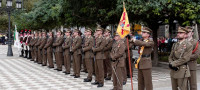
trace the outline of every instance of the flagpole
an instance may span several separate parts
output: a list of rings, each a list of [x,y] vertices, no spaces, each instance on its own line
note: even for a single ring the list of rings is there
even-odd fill
[[[129,43],[128,36],[127,38],[127,44],[128,54],[129,64],[129,68],[131,80],[131,86],[132,90],[133,90],[133,85],[132,76],[132,72],[131,63],[130,56]]]

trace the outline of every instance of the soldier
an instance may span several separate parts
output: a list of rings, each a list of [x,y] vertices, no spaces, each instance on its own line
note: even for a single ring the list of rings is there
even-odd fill
[[[95,43],[95,47],[92,48],[92,49],[95,54],[95,82],[91,84],[95,85],[99,85],[96,87],[103,87],[104,83],[104,69],[103,60],[105,59],[104,52],[103,53],[105,45],[105,41],[102,34],[104,29],[100,27],[97,27],[95,34],[96,38]]]
[[[36,47],[37,51],[37,60],[38,58],[37,62],[38,60],[38,64],[42,64],[42,51],[40,47],[40,46],[42,42],[42,34],[43,33],[39,32],[39,35],[37,43],[35,44],[37,48]]]
[[[34,36],[35,39],[32,45],[33,46],[34,56],[33,61],[35,58],[35,61],[33,62],[37,63],[38,61],[38,46],[36,45],[39,39],[38,34],[38,32],[35,32],[35,38]]]
[[[112,69],[113,75],[112,73],[113,77],[112,75],[113,79],[113,86],[114,86],[113,90],[122,90],[123,88],[123,84],[122,86],[123,80],[123,74],[122,70],[123,72],[125,65],[125,60],[126,56],[125,49],[126,47],[123,39],[121,39],[121,38],[117,33],[114,38],[117,41],[113,44],[112,48],[113,47],[110,53],[111,59],[112,57]]]
[[[33,44],[35,41],[35,37],[34,33],[31,33],[31,36],[32,38],[29,44],[28,44],[30,48],[30,53],[29,54],[31,55],[30,59],[32,60],[29,61],[34,61],[34,56],[35,58],[34,53],[34,49]]]
[[[70,74],[71,62],[70,48],[71,44],[72,44],[71,31],[69,30],[68,29],[65,33],[66,38],[64,43],[62,47],[63,47],[64,51],[64,64],[66,71],[63,72],[67,75],[68,74]]]
[[[47,62],[47,52],[45,48],[44,47],[47,41],[46,31],[43,31],[42,33],[42,37],[41,44],[39,48],[42,52],[42,56],[41,63],[42,61],[42,66],[46,66]]]
[[[55,43],[53,43],[53,46],[56,47],[55,53],[55,57],[57,68],[54,70],[61,71],[62,71],[63,57],[63,50],[62,45],[64,41],[62,34],[63,33],[59,30],[57,33],[57,37]]]
[[[191,43],[186,40],[186,37],[188,32],[185,28],[181,27],[179,27],[178,30],[177,37],[179,41],[177,43],[173,44],[171,52],[169,58],[169,66],[171,70],[170,74],[171,78],[172,86],[172,90],[187,90],[187,85],[188,77],[190,77],[190,70],[188,65],[187,64],[190,59],[192,52],[193,47]]]
[[[92,81],[93,67],[94,69],[93,65],[93,61],[94,55],[92,51],[92,47],[94,46],[94,38],[92,36],[92,29],[89,28],[87,29],[85,35],[86,33],[87,38],[85,38],[84,48],[83,46],[82,50],[84,53],[84,57],[85,61],[84,59],[86,65],[86,69],[88,73],[87,79],[86,77],[84,80],[84,82],[91,82]]]
[[[28,42],[27,40],[28,48],[28,58],[26,59],[32,59],[32,55],[33,47],[30,45],[33,43],[34,39],[32,38],[34,38],[34,34],[31,34],[31,30],[29,30],[28,33]]]
[[[147,27],[143,27],[142,32],[142,40],[137,40],[134,38],[130,40],[134,43],[134,45],[140,46],[140,54],[139,58],[136,62],[135,68],[139,69],[138,70],[138,90],[145,90],[146,87],[146,90],[153,90],[152,79],[152,68],[151,53],[153,49],[154,45],[154,43],[152,39],[150,39],[150,37],[152,30]]]
[[[32,47],[30,45],[32,39],[31,30],[28,31],[28,36],[26,37],[28,37],[26,41],[27,48],[28,52],[27,50],[28,53],[26,54],[28,54],[27,59],[31,59],[32,58],[31,55],[31,49]]]
[[[133,42],[130,41],[132,39],[130,38],[134,38],[132,36],[133,32],[130,32],[132,33],[128,33],[130,34],[126,36],[126,38],[124,38],[124,42],[126,46],[126,52],[125,50],[126,54],[125,65],[123,72],[122,70],[123,74],[123,78],[124,76],[123,81],[123,85],[125,85],[127,81],[128,80],[126,79],[131,77],[130,72],[129,63],[129,59],[128,50],[127,45],[128,47],[127,43],[127,37],[129,41],[129,46],[130,55],[131,67],[132,77],[133,75],[133,68],[132,64],[133,66],[132,61],[132,54],[133,56],[132,52],[132,48],[134,45],[133,46]]]
[[[73,57],[73,68],[74,74],[70,76],[76,76],[73,78],[79,78],[80,76],[80,72],[81,58],[81,53],[82,55],[81,51],[82,37],[81,39],[80,34],[81,32],[77,29],[76,28],[73,32],[74,38],[73,39],[72,46],[70,52],[74,54],[72,55]]]
[[[24,57],[24,52],[23,39],[23,31],[22,29],[20,33],[20,37],[21,49],[21,53],[20,57]]]
[[[193,36],[194,32],[192,27],[188,26],[186,26],[186,28],[189,32],[187,36],[188,36],[188,41],[193,45],[193,49],[192,54],[190,58],[190,61],[188,63],[190,71],[191,77],[187,78],[189,79],[190,89],[191,90],[197,90],[197,78],[196,74],[197,66],[196,68],[197,64],[197,60],[200,54],[200,52],[199,41],[193,38]]]
[[[82,38],[82,49],[84,47],[85,41],[87,38],[87,33],[86,35],[87,31],[86,29],[84,32],[84,36]],[[84,72],[87,73],[87,67],[86,69],[85,59],[83,59],[83,55],[84,55],[83,53],[82,58],[83,70],[80,72]]]
[[[106,59],[104,61],[104,76],[105,80],[111,80],[112,72],[111,63],[110,54],[109,54],[112,48],[113,42],[113,40],[110,35],[111,30],[107,29],[106,29],[104,33],[105,41],[104,54]]]
[[[24,58],[27,58],[27,55],[28,53],[26,41],[27,41],[27,30],[25,30],[23,39],[23,43],[22,43],[24,48],[24,52],[25,54]]]
[[[52,46],[54,38],[53,37],[53,32],[49,31],[51,32],[48,33],[49,37],[45,46],[44,47],[46,50],[47,54],[47,58],[49,66],[47,67],[51,68],[54,68],[53,59],[53,53]]]

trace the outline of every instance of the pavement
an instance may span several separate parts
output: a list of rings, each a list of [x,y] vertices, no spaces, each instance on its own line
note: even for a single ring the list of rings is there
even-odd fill
[[[9,48],[5,45],[0,45],[0,90],[108,90],[113,88],[112,82],[111,80],[107,81],[105,81],[104,86],[105,87],[99,88],[98,89],[96,85],[91,85],[91,83],[87,83],[83,82],[83,79],[87,77],[87,73],[81,72],[81,74],[80,78],[74,78],[69,75],[65,75],[64,73],[53,70],[35,63],[31,61],[24,58],[19,57],[17,48],[13,48],[13,52],[14,56],[10,57],[7,57],[7,48]],[[153,67],[152,72],[153,86],[154,90],[172,90],[171,87],[171,82],[169,72],[170,72],[168,68],[162,67]],[[137,76],[137,71],[138,70],[134,69],[133,76],[133,84],[134,90],[137,90]],[[127,84],[123,86],[123,90],[131,90],[131,80],[132,79],[128,78]],[[198,80],[197,78],[198,84],[198,89],[200,89],[200,78],[199,73],[200,75],[200,70],[197,70],[197,74]],[[73,73],[72,69],[71,68],[71,73]],[[91,81],[94,82],[94,81],[95,80]],[[93,78],[94,80],[94,75]]]

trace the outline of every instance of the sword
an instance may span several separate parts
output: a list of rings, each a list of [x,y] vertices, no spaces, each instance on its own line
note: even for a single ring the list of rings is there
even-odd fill
[[[116,76],[117,80],[121,87],[121,84],[118,77],[116,72],[113,66],[112,67],[112,68],[114,72],[114,73]]]

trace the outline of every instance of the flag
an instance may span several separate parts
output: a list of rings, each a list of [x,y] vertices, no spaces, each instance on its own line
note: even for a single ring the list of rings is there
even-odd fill
[[[123,38],[130,33],[130,26],[128,18],[128,15],[126,11],[125,5],[124,4],[124,9],[122,14],[117,30],[118,35],[119,34],[121,38]]]
[[[19,40],[19,35],[17,31],[17,26],[15,25],[14,38],[14,47],[21,48],[21,46]]]

